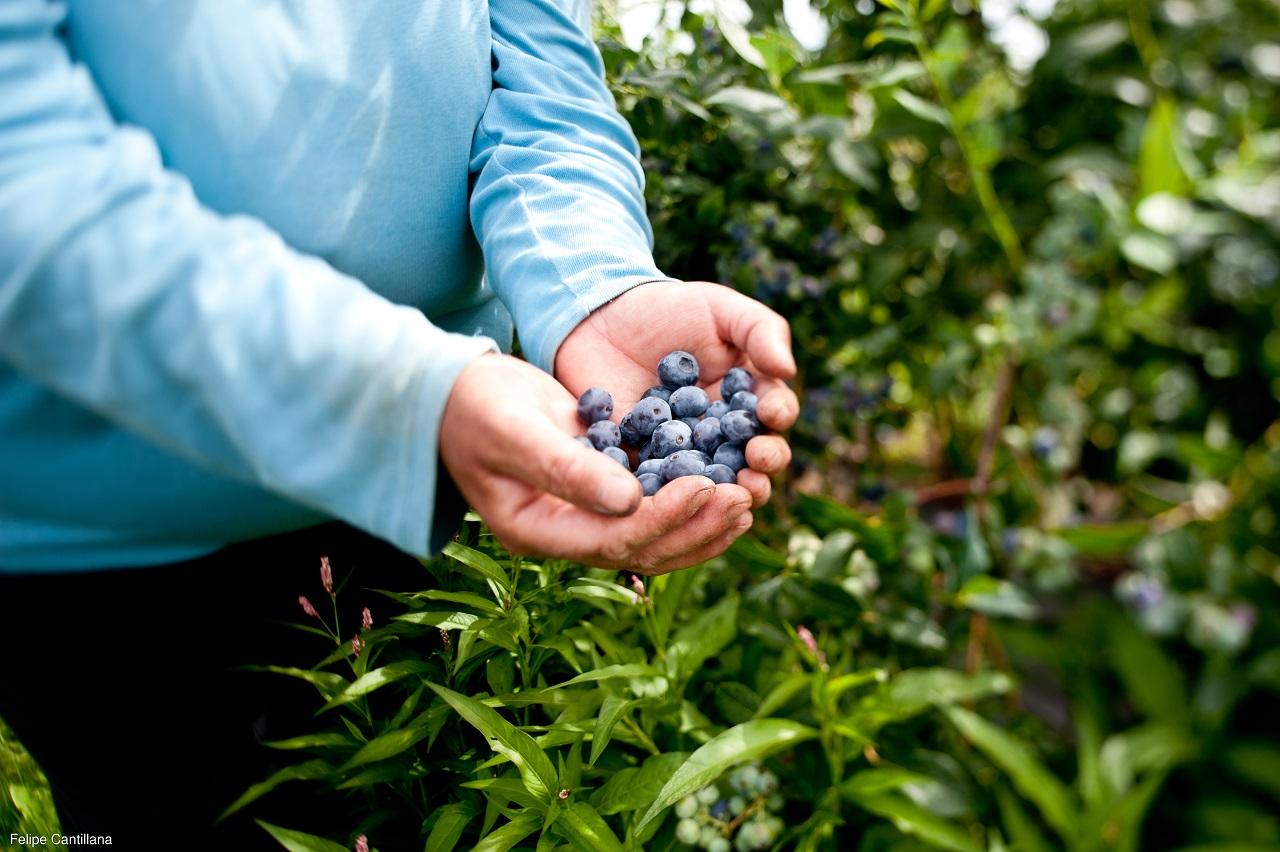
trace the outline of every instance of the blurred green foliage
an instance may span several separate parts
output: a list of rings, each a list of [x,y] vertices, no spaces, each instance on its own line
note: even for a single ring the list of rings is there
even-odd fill
[[[284,783],[314,786],[317,830],[349,843],[363,832],[380,848],[680,849],[671,808],[741,766],[765,766],[778,777],[786,826],[769,844],[798,850],[1247,850],[1280,848],[1280,740],[1274,731],[1280,668],[1280,7],[1272,0],[1013,2],[827,0],[817,8],[830,33],[821,49],[803,49],[788,29],[781,2],[754,0],[746,22],[725,2],[663,3],[667,24],[634,51],[608,23],[602,51],[621,106],[642,142],[660,265],[673,276],[721,281],[764,299],[793,322],[804,411],[794,435],[797,459],[771,514],[720,560],[635,587],[625,575],[509,558],[472,517],[418,592],[391,591],[355,655],[347,634],[335,629],[331,655],[313,670],[278,670],[314,684],[321,699],[315,729],[273,746],[301,754],[298,764],[252,788],[230,809],[271,815],[271,789]],[[270,826],[288,849],[340,850],[334,841]],[[749,849],[740,821],[722,820],[719,839]]]

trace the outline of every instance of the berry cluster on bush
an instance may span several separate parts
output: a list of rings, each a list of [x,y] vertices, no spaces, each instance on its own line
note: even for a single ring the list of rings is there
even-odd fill
[[[656,367],[660,384],[650,388],[636,406],[616,423],[611,420],[614,409],[613,398],[604,388],[588,388],[578,400],[578,418],[587,428],[586,435],[578,439],[635,472],[647,496],[651,496],[667,483],[682,476],[706,476],[716,483],[736,483],[738,471],[746,466],[745,444],[762,430],[756,415],[757,399],[752,375],[744,368],[732,367],[720,382],[720,399],[714,400],[698,385],[701,369],[693,354],[678,349],[664,356]],[[633,469],[629,449],[635,452],[637,463]]]
[[[778,790],[778,779],[771,771],[752,764],[734,771],[728,778],[729,796],[724,798],[719,787],[713,784],[681,799],[674,808],[677,816],[676,839],[683,844],[704,849],[708,852],[728,852],[732,848],[742,852],[770,848],[785,825],[776,812],[782,809],[784,802]]]

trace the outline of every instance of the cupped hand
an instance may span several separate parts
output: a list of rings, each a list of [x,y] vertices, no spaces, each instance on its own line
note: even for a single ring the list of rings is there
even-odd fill
[[[551,376],[519,359],[496,354],[481,356],[462,370],[454,384],[441,422],[439,444],[442,461],[461,491],[502,543],[514,552],[578,561],[602,567],[625,568],[643,574],[655,574],[693,565],[719,554],[751,525],[750,496],[743,488],[716,486],[706,477],[684,477],[671,482],[652,498],[643,498],[638,480],[614,460],[574,440],[583,428],[576,421],[576,398]]]
[[[595,385],[611,391],[615,402],[615,420],[630,410],[648,388],[657,384],[656,369],[659,360],[671,350],[685,350],[697,357],[701,372],[699,383],[713,400],[719,398],[719,382],[732,366],[746,367],[756,378],[757,416],[763,425],[780,432],[794,424],[799,410],[797,396],[784,384],[797,370],[790,349],[789,324],[778,313],[726,286],[703,282],[662,281],[637,286],[590,314],[561,344],[555,360],[555,376],[574,396]],[[745,447],[749,468],[739,472],[738,482],[750,492],[755,506],[764,505],[771,492],[769,475],[783,471],[792,457],[787,441],[776,434],[755,437]]]

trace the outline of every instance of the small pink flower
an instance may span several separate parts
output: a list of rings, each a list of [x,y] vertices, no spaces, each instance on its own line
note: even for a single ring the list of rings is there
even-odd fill
[[[320,617],[318,612],[306,596],[299,595],[298,602],[306,616],[316,618]]]
[[[569,789],[565,788],[566,789],[561,789],[558,793],[558,798],[561,800],[566,800],[570,796],[571,792]]]
[[[373,623],[371,612],[369,608],[365,607],[362,611],[362,629],[367,630],[371,628]]]
[[[451,641],[447,630],[440,628],[439,631],[440,636],[446,650],[451,649]]]
[[[797,635],[805,646],[815,657],[824,671],[827,669],[827,661],[824,652],[819,648],[815,638],[811,632],[804,625],[798,625],[796,629]]]
[[[330,566],[329,557],[321,557],[321,563],[320,572],[322,585],[327,593],[332,596],[334,593],[333,579],[332,570]]]
[[[362,834],[355,840],[354,852],[369,852],[369,846],[367,836]]]
[[[639,576],[632,574],[630,577],[630,582],[633,592],[636,597],[636,603],[641,604],[648,603],[649,599],[646,593],[644,582]]]
[[[357,633],[352,639],[351,645],[354,656],[359,657],[364,644]]]

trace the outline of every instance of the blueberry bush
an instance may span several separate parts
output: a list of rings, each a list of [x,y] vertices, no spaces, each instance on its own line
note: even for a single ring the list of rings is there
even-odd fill
[[[662,24],[640,42],[605,13],[600,40],[611,84],[642,145],[660,266],[676,277],[716,280],[764,299],[793,322],[802,404],[794,468],[751,534],[709,565],[649,580],[504,554],[474,516],[414,589],[387,590],[354,639],[326,621],[313,669],[278,669],[316,686],[316,726],[274,746],[299,758],[231,806],[254,813],[288,849],[343,850],[364,834],[373,848],[819,850],[1246,850],[1280,848],[1280,532],[1280,7],[1272,0],[987,0],[689,2],[658,3]],[[312,826],[271,824],[272,790],[310,784],[321,807]]]

